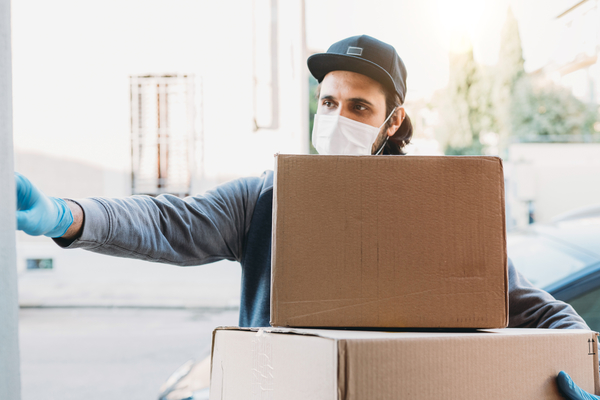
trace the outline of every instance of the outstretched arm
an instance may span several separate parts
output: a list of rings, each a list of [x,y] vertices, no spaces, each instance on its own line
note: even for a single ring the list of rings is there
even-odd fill
[[[84,217],[83,211],[80,205],[72,201],[67,200],[67,204],[73,216],[73,222],[65,233],[61,238],[67,240],[74,240],[81,236],[81,232],[83,227]]]
[[[197,265],[224,259],[241,260],[245,235],[249,228],[256,202],[261,192],[272,185],[272,171],[260,177],[239,179],[221,185],[201,196],[193,196],[182,199],[172,195],[148,196],[133,196],[119,199],[93,198],[71,201],[47,197],[36,189],[35,197],[41,206],[36,212],[26,218],[32,227],[46,220],[44,231],[54,230],[50,236],[62,247],[81,248],[104,254],[181,265]],[[35,233],[19,224],[18,228],[30,234],[44,234],[47,232]],[[54,228],[57,224],[61,226],[59,230]],[[55,213],[56,208],[63,211]]]
[[[45,195],[24,176],[15,172],[15,177],[17,201],[17,209],[16,213],[17,221],[17,229],[22,230],[26,233],[35,236],[43,235],[54,238],[65,236],[63,237],[75,238],[80,233],[83,219],[83,213],[80,207],[76,203],[68,202],[63,199],[47,196]]]

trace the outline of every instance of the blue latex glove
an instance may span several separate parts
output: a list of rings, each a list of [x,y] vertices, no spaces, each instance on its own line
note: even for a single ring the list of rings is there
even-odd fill
[[[27,178],[20,174],[15,172],[17,203],[17,229],[21,230],[30,235],[36,236],[43,235],[54,238],[63,236],[73,222],[73,215],[67,204],[63,199],[46,196],[30,182]]]
[[[568,374],[563,371],[560,371],[557,377],[557,383],[560,389],[567,399],[572,400],[591,400],[600,399],[600,397],[590,394],[584,391],[575,384]]]

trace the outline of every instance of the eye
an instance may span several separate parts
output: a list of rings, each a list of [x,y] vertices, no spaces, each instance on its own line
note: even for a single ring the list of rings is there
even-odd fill
[[[328,108],[333,106],[334,105],[333,102],[332,102],[328,100],[324,100],[322,104],[327,107],[328,107]]]
[[[361,104],[356,104],[355,106],[355,110],[360,111],[366,111],[367,109],[368,108]]]

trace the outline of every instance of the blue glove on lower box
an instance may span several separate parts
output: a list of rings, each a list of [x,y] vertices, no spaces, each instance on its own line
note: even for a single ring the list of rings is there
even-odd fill
[[[600,397],[590,394],[584,391],[575,384],[568,374],[561,370],[557,377],[557,383],[560,389],[567,399],[572,400],[591,400],[600,399]]]
[[[63,236],[73,222],[73,215],[65,200],[58,198],[46,196],[30,182],[27,178],[20,174],[15,172],[16,189],[17,199],[17,229],[34,236],[43,235],[54,238]]]

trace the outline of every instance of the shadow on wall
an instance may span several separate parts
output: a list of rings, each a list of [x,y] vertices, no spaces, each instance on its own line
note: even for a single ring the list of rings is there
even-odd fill
[[[41,190],[46,194],[51,196],[76,198],[96,196],[117,197],[131,195],[131,172],[110,170],[73,160],[64,159],[43,154],[15,151],[15,170],[28,178]]]

